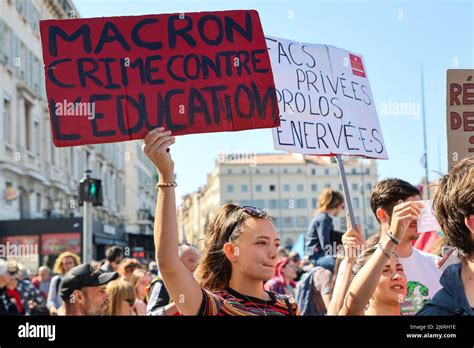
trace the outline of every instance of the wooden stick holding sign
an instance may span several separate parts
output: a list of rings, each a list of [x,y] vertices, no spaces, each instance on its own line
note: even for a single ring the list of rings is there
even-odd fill
[[[351,199],[350,193],[347,181],[347,177],[345,171],[344,165],[344,161],[342,156],[338,154],[337,156],[336,154],[336,159],[338,164],[339,170],[340,175],[344,193],[346,202],[345,204],[347,209],[349,213],[350,222],[350,226],[347,228],[351,227],[355,229],[356,229],[356,221],[352,204]]]

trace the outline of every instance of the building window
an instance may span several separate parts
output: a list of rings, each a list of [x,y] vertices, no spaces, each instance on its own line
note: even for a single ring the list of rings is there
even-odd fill
[[[11,64],[12,70],[13,68],[17,77],[19,76],[20,66],[19,67],[20,57],[20,42],[17,36],[12,32],[13,49],[12,58],[10,62]]]
[[[233,185],[227,185],[227,192],[231,193],[232,191],[233,193]]]
[[[342,193],[343,189],[343,185],[342,184],[338,184],[339,191],[341,191]]]
[[[298,184],[297,187],[297,191],[299,192],[303,192],[304,188],[303,184]]]
[[[301,173],[302,171],[299,167],[297,170],[297,173]]]
[[[35,151],[35,153],[38,157],[40,154],[40,128],[39,121],[38,117],[35,117],[33,123],[33,151]]]
[[[288,173],[288,171],[285,167],[285,169],[283,169],[283,173],[286,173],[284,174]]]
[[[301,209],[306,209],[307,207],[307,199],[297,199],[296,202],[296,208]]]
[[[317,205],[317,200],[316,198],[312,198],[311,203],[312,201],[312,209],[316,209]]]
[[[276,190],[276,189],[275,185],[269,185],[269,191],[271,192],[275,192]]]
[[[331,184],[330,183],[326,183],[325,186],[325,188],[331,188]]]
[[[370,175],[370,169],[368,168],[366,168],[366,175]]]
[[[356,170],[354,167],[351,171],[351,172],[354,176],[356,174]]]
[[[315,192],[316,190],[317,192],[317,184],[311,184],[311,191]]]
[[[16,8],[18,12],[19,13],[23,15],[24,11],[23,1],[22,0],[18,0],[17,2],[16,0]]]
[[[243,168],[241,172],[243,173],[241,174],[246,174],[246,170],[244,169]]]
[[[257,168],[255,171],[256,174],[259,174],[260,172],[259,168],[258,170]]]
[[[110,171],[110,178],[111,188],[109,196],[112,200],[112,201],[116,203],[116,183],[115,176],[113,171]],[[145,173],[143,172],[142,171],[145,184],[146,186],[147,182],[147,177]]]
[[[307,217],[304,216],[300,216],[296,218],[296,226],[300,228],[305,227],[307,227]]]
[[[244,192],[248,192],[248,185],[242,185],[241,187],[241,191]]]
[[[370,191],[372,187],[371,183],[367,183],[366,186],[368,191],[369,190]]]
[[[369,217],[367,218],[368,222],[368,228],[369,230],[373,230],[374,229],[374,225],[373,218],[371,217]]]
[[[16,197],[15,190],[11,181],[6,181],[5,186],[6,184],[5,196],[6,204],[8,205],[12,205],[12,203],[15,197]]]
[[[32,129],[31,114],[31,105],[27,102],[25,100],[25,113],[24,117],[25,121],[25,141],[27,150],[31,151],[32,149],[33,144],[32,139]]]
[[[284,227],[287,228],[292,228],[293,226],[293,217],[284,217]]]
[[[339,221],[340,221],[340,228],[343,232],[344,231],[347,229],[347,222],[345,217],[341,217]]]
[[[11,143],[11,124],[12,120],[11,107],[11,101],[10,97],[5,95],[4,97],[3,114],[3,133],[4,139],[7,143]]]
[[[0,19],[0,63],[7,65],[8,63],[8,53],[7,49],[8,47],[6,43],[6,39],[8,35],[8,28]]]
[[[274,173],[274,170],[272,169],[270,169],[269,173],[272,174]]]
[[[329,169],[325,169],[324,173],[325,171],[325,175],[330,175],[330,173]]]
[[[230,169],[228,169],[227,172],[228,174],[232,174],[232,170]]]
[[[353,200],[354,209],[355,207],[356,209],[360,208],[360,204],[359,197],[354,197]]]
[[[285,192],[289,192],[290,190],[290,185],[286,184],[284,185],[283,186],[283,191]]]
[[[316,169],[311,169],[311,175],[316,175]]]
[[[258,208],[265,208],[265,201],[263,200],[255,200],[253,205]]]
[[[255,190],[257,192],[261,192],[262,190],[262,186],[260,185],[256,185]]]
[[[36,212],[39,213],[41,212],[41,193],[36,193]]]
[[[241,200],[240,199],[239,204],[241,207],[246,206],[252,206],[252,202],[249,200]]]
[[[352,185],[352,189],[353,191],[357,191],[358,189],[358,184],[357,183],[353,183]]]
[[[277,200],[275,199],[270,199],[272,200],[268,200],[268,208],[271,209],[277,209],[278,207]]]

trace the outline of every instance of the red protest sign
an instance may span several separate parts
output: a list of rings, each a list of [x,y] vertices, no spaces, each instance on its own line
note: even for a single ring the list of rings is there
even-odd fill
[[[143,138],[149,130],[161,126],[177,135],[277,127],[279,123],[279,113],[273,77],[266,44],[258,13],[253,10],[190,13],[40,21],[46,80],[46,85],[53,137],[56,147],[113,142]]]

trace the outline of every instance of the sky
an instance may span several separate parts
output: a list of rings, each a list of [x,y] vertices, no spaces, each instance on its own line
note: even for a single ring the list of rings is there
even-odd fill
[[[363,56],[389,159],[377,161],[379,178],[398,177],[417,185],[424,176],[424,168],[421,161],[423,153],[423,126],[421,104],[421,69],[424,75],[425,99],[425,114],[427,126],[428,166],[430,180],[434,180],[447,171],[446,104],[446,69],[474,68],[474,0],[413,0],[409,1],[361,0],[254,0],[250,1],[210,0],[188,0],[170,1],[148,0],[73,0],[82,18],[130,15],[170,13],[240,9],[256,9],[259,13],[265,35],[304,42],[331,45],[355,52]],[[274,150],[271,129],[239,132],[179,136],[172,150],[179,185],[177,189],[178,197],[195,190],[206,183],[206,176],[214,167],[214,160],[222,152],[261,153],[279,152]],[[403,104],[413,108],[398,116],[394,106]]]

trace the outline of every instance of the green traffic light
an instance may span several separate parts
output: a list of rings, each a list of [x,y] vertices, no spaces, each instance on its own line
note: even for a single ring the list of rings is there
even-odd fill
[[[95,195],[96,191],[96,184],[93,182],[92,181],[90,188],[90,193],[93,195]]]

